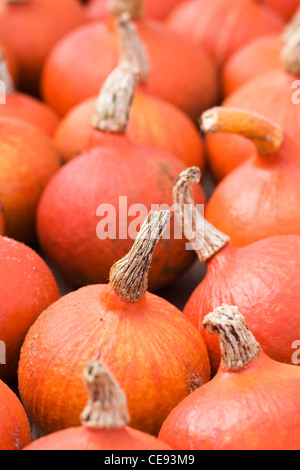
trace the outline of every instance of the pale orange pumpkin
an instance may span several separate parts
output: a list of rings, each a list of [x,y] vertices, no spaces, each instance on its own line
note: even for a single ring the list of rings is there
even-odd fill
[[[87,401],[87,392],[82,376],[82,371],[87,361],[98,359],[105,363],[115,376],[127,397],[132,427],[154,434],[158,433],[162,423],[172,409],[193,390],[210,380],[210,367],[206,348],[200,334],[176,307],[160,297],[147,292],[149,270],[154,249],[170,218],[170,211],[158,211],[149,213],[129,253],[111,268],[109,284],[86,286],[63,297],[40,315],[28,334],[23,345],[19,365],[19,388],[23,403],[29,415],[45,434],[80,424],[79,416]]]

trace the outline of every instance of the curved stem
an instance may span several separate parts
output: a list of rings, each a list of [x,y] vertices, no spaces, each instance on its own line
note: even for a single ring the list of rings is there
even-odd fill
[[[138,81],[138,74],[125,64],[121,64],[112,72],[104,84],[97,101],[95,113],[92,118],[92,124],[95,129],[110,133],[125,133],[129,122],[131,108]]]
[[[7,95],[15,93],[16,91],[13,81],[12,77],[8,69],[7,63],[5,59],[5,56],[2,50],[0,50],[0,80],[4,82],[5,84],[6,89],[6,93]]]
[[[144,0],[108,0],[107,7],[108,12],[113,16],[117,17],[121,15],[121,14],[125,12],[129,13],[131,18],[137,20],[141,18],[143,14],[144,4]]]
[[[219,231],[204,219],[204,218],[197,209],[195,205],[192,193],[192,187],[200,182],[201,173],[198,167],[191,167],[180,174],[173,189],[173,198],[176,217],[178,222],[184,229],[184,235],[191,244],[201,263],[205,263],[230,242],[229,237]]]
[[[91,361],[86,365],[84,372],[84,377],[88,390],[89,397],[87,405],[81,415],[81,423],[86,427],[97,430],[104,429],[108,430],[119,429],[127,426],[130,420],[126,397],[115,378],[103,363],[96,361]]]
[[[130,20],[130,15],[127,13],[123,13],[116,21],[121,44],[121,56],[120,63],[128,64],[128,66],[134,70],[139,76],[139,81],[142,83],[147,83],[149,76],[149,65],[147,52],[138,34],[136,25]]]
[[[259,114],[246,110],[222,107],[215,107],[203,113],[200,119],[200,126],[203,132],[208,134],[212,134],[221,132],[238,134],[251,140],[256,147],[259,154],[264,155],[270,155],[276,153],[281,147],[284,140],[284,136],[283,132],[279,126]]]
[[[221,354],[221,364],[223,368],[228,371],[237,372],[241,370],[253,361],[260,354],[261,350],[260,346],[257,342],[252,334],[249,330],[244,318],[239,312],[237,307],[223,305],[222,307],[218,308],[213,312],[209,314],[205,317],[202,325],[204,329],[208,329],[217,334],[220,342]]]
[[[165,229],[171,217],[171,212],[166,209],[161,211],[153,212],[151,211],[143,224],[130,252],[124,258],[119,261],[111,268],[110,275],[110,282],[114,289],[123,300],[134,303],[139,301],[144,295],[148,288],[148,274],[151,264],[153,253],[157,244]]]

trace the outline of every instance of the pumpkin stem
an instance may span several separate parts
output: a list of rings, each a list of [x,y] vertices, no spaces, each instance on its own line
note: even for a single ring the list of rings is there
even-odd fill
[[[208,134],[212,134],[221,132],[238,134],[251,140],[256,147],[259,155],[270,155],[276,153],[282,146],[284,138],[284,134],[280,127],[266,118],[256,113],[246,110],[222,107],[215,107],[203,113],[199,120],[201,130]]]
[[[237,307],[224,305],[216,309],[205,317],[202,325],[204,329],[208,329],[217,334],[220,342],[221,354],[221,364],[224,370],[234,372],[238,372],[248,365],[260,354],[261,350],[260,346],[255,339],[253,335],[249,330],[244,318],[239,311]]]
[[[133,303],[138,302],[144,295],[148,289],[148,274],[151,264],[153,253],[157,244],[165,229],[171,217],[171,213],[169,210],[155,211],[151,211],[143,224],[130,252],[122,259],[113,265],[110,272],[110,282],[114,289],[123,300]]]
[[[4,82],[5,84],[6,90],[6,94],[12,94],[16,92],[12,77],[9,71],[6,60],[5,61],[5,56],[2,50],[0,50],[0,80]]]
[[[191,244],[201,263],[205,263],[230,242],[229,237],[219,231],[208,222],[204,218],[197,209],[195,205],[192,193],[192,187],[200,182],[201,173],[198,167],[191,167],[180,174],[173,189],[173,198],[176,216],[178,221],[184,229],[184,235]]]
[[[123,13],[116,21],[121,44],[121,63],[127,64],[139,74],[139,82],[144,83],[148,82],[149,72],[149,65],[147,52],[138,34],[136,25],[130,20],[130,15],[127,13]]]
[[[282,36],[285,43],[289,41],[289,38],[295,34],[295,32],[299,31],[300,25],[300,8],[298,8],[296,12],[292,18],[289,22],[284,29]]]
[[[88,390],[89,398],[86,407],[82,413],[80,419],[83,426],[97,430],[103,429],[110,430],[119,429],[127,426],[130,421],[130,417],[128,409],[126,397],[115,378],[105,365],[97,361],[91,361],[86,366],[84,372],[84,377]]]
[[[107,11],[113,16],[117,17],[121,15],[121,14],[125,12],[129,13],[131,18],[135,20],[139,19],[143,16],[144,2],[143,0],[109,0],[107,4]]]
[[[296,76],[300,77],[300,8],[289,27],[285,31],[284,36],[285,44],[282,51],[281,55],[282,61],[284,67],[287,72]]]
[[[138,74],[135,70],[123,63],[118,66],[109,76],[103,86],[97,101],[95,113],[92,118],[92,124],[95,129],[109,133],[125,133],[129,122],[131,107],[138,81]]]

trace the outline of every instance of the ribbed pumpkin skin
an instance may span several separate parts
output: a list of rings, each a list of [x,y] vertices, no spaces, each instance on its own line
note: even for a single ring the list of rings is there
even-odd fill
[[[0,429],[0,450],[7,451],[14,450],[20,450],[25,446],[29,444],[31,440],[31,432],[29,422],[24,409],[21,403],[17,397],[7,385],[0,381],[0,420],[1,424]]]
[[[8,43],[18,62],[20,69],[20,85],[21,89],[31,93],[37,94],[39,90],[39,85],[40,75],[45,58],[57,41],[73,29],[83,24],[86,20],[85,12],[82,6],[77,2],[73,0],[61,0],[57,1],[49,0],[32,0],[9,5],[5,0],[1,0],[0,5],[1,10],[0,17],[0,35]],[[22,31],[22,34],[16,34],[16,31]],[[69,13],[62,15],[62,11]]]
[[[263,3],[253,0],[220,0],[190,0],[175,8],[168,18],[167,25],[174,31],[179,32],[192,39],[200,48],[204,47],[210,54],[214,61],[221,66],[232,54],[242,46],[251,40],[259,36],[270,33],[281,33],[285,23],[284,19],[272,10],[264,6]]]
[[[60,167],[60,158],[55,150],[49,137],[41,130],[20,120],[9,118],[0,118],[0,200],[4,206],[5,225],[6,235],[28,244],[33,243],[36,237],[35,220],[37,206],[44,188],[53,175]]]
[[[172,412],[163,425],[159,437],[177,450],[300,450],[300,407],[298,398],[300,390],[300,368],[280,364],[268,358],[263,352],[255,359],[240,373],[227,372],[221,368],[213,380],[189,396]]]
[[[59,291],[55,280],[50,270],[46,264],[35,251],[23,244],[11,239],[0,237],[0,274],[1,278],[0,293],[0,339],[5,342],[6,352],[6,365],[0,365],[0,377],[3,381],[8,382],[16,377],[17,368],[20,350],[26,335],[29,329],[36,319],[45,309],[59,298]]]
[[[161,298],[148,293],[137,303],[131,304],[120,299],[109,284],[85,287],[62,298],[43,313],[31,329],[23,345],[19,367],[19,387],[24,405],[28,413],[45,433],[53,432],[61,429],[79,425],[79,417],[87,401],[87,391],[82,376],[82,371],[87,361],[98,358],[113,372],[127,398],[131,420],[130,425],[145,432],[156,434],[167,415],[199,382],[200,376],[204,383],[210,379],[210,369],[206,348],[200,334],[196,330],[176,308]]]
[[[275,70],[254,79],[249,82],[233,93],[224,101],[223,106],[247,109],[263,115],[282,127],[285,132],[298,141],[300,125],[300,106],[293,103],[292,98],[293,93],[298,91],[292,88],[292,84],[300,78],[286,73],[281,70]],[[209,162],[215,177],[219,182],[222,179],[239,165],[249,159],[253,154],[254,148],[252,143],[239,135],[219,134],[207,136],[206,145]]]
[[[209,335],[201,326],[205,316],[224,303],[237,306],[244,317],[250,329],[266,354],[277,361],[292,364],[292,344],[300,338],[300,323],[298,311],[298,306],[300,299],[299,279],[300,273],[300,236],[279,236],[260,241],[246,247],[238,249],[228,245],[208,263],[208,269],[206,277],[195,290],[185,307],[184,314],[201,332],[209,352],[213,373],[217,372],[220,362],[220,350],[217,335]]]
[[[275,69],[280,69],[282,65],[280,57],[283,44],[281,36],[273,34],[260,37],[250,42],[233,54],[225,64],[222,71],[223,92],[226,97],[251,80],[257,77]]]
[[[291,140],[286,137],[285,142],[277,155],[263,156],[258,155],[238,167],[219,184],[207,205],[206,212],[206,217],[208,221],[221,231],[229,236],[233,245],[238,247],[248,245],[256,241],[276,235],[300,235],[300,148],[295,141]]]
[[[59,123],[60,118],[54,110],[44,103],[28,95],[21,93],[14,93],[6,96],[6,104],[0,108],[0,117],[8,117],[20,119],[26,122],[34,125],[45,132],[49,137],[53,137],[55,131]]]
[[[178,157],[188,166],[199,166],[203,172],[205,167],[204,146],[200,135],[195,125],[181,110],[166,102],[142,93],[137,93],[132,106],[127,133],[129,140],[138,145],[154,147]],[[92,141],[93,145],[97,145],[97,132],[92,132],[91,120],[96,108],[96,98],[91,98],[76,106],[62,121],[58,127],[53,140],[55,146],[64,161],[69,161],[84,151]]]
[[[38,235],[44,253],[75,286],[81,287],[87,284],[106,283],[111,266],[130,251],[136,233],[130,233],[128,229],[138,227],[137,219],[142,204],[145,208],[138,219],[142,223],[150,209],[157,210],[153,205],[167,204],[170,209],[173,205],[172,190],[177,177],[187,167],[178,159],[156,149],[134,146],[123,136],[112,136],[103,134],[103,146],[93,148],[65,165],[52,179],[44,192],[39,205],[37,220]],[[149,289],[157,291],[179,276],[194,261],[194,252],[186,250],[186,239],[174,240],[173,218],[171,219],[170,240],[162,240],[155,251],[149,278]],[[97,237],[97,227],[106,214],[97,214],[98,206],[109,203],[116,211],[116,218],[114,210],[110,210],[108,216],[110,234],[104,240]],[[205,194],[200,186],[195,195],[198,204],[205,204]],[[119,233],[119,216],[122,231]],[[130,207],[138,203],[138,208]],[[112,230],[116,225],[116,233]]]
[[[300,1],[298,0],[265,0],[264,3],[269,7],[273,9],[287,19],[290,19],[296,11],[299,6],[300,8]]]
[[[60,431],[39,439],[26,446],[23,450],[86,450],[171,450],[170,446],[164,443],[153,436],[128,427],[119,430],[111,431],[95,431],[82,427],[78,427]]]
[[[179,4],[187,0],[144,0],[144,7],[143,11],[146,18],[153,18],[159,20],[164,20],[170,11]],[[90,0],[87,6],[87,13],[89,18],[94,19],[98,19],[106,17],[106,0]]]
[[[176,105],[196,121],[203,110],[217,103],[219,90],[216,68],[204,50],[200,51],[191,41],[182,39],[181,35],[172,32],[158,22],[142,20],[137,22],[140,36],[147,49],[150,65],[150,76],[145,90],[149,93]],[[119,39],[113,21],[109,19],[104,21],[96,21],[78,29],[57,44],[46,61],[43,73],[42,84],[43,97],[49,104],[61,114],[64,115],[77,104],[92,96],[96,96],[107,77],[116,66],[119,60]],[[80,57],[80,67],[78,67],[78,57]],[[76,74],[69,72],[76,69]]]

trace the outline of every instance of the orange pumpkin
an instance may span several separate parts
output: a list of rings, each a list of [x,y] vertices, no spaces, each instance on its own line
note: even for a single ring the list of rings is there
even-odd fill
[[[168,443],[173,449],[181,450],[300,450],[300,407],[298,399],[300,388],[300,371],[299,367],[278,363],[272,360],[262,352],[260,346],[248,328],[244,319],[236,307],[224,305],[205,317],[203,324],[205,328],[218,337],[222,353],[222,362],[217,375],[207,384],[194,392],[175,408],[164,423],[158,437]]]
[[[237,108],[246,109],[262,115],[276,123],[288,134],[296,140],[298,140],[300,125],[299,87],[300,67],[299,59],[300,41],[299,26],[294,31],[293,26],[291,31],[287,31],[287,41],[282,53],[284,65],[279,69],[270,71],[249,81],[225,99],[222,106],[228,108]],[[214,176],[218,182],[239,165],[253,156],[253,144],[241,136],[220,134],[207,136],[206,144],[208,159]]]
[[[5,228],[7,236],[29,244],[33,243],[36,238],[35,220],[37,206],[43,190],[50,179],[60,167],[60,158],[55,150],[49,137],[42,131],[36,127],[20,120],[9,118],[0,118],[0,199],[4,208]]]
[[[195,120],[199,117],[200,113],[218,101],[219,89],[216,67],[205,51],[200,50],[189,40],[184,38],[179,34],[170,31],[162,24],[144,19],[138,19],[136,23],[139,34],[148,51],[151,72],[147,83],[143,86],[146,92],[165,100],[177,106]],[[109,74],[117,65],[119,57],[119,48],[118,29],[112,16],[103,21],[95,21],[76,30],[55,46],[45,63],[42,80],[42,88],[44,100],[60,113],[64,115],[76,105],[86,99],[96,95]],[[134,0],[135,7],[139,9],[142,0]],[[113,6],[119,0],[113,0]],[[80,67],[78,67],[78,58],[80,58]]]
[[[109,271],[116,258],[121,258],[130,249],[131,241],[136,235],[136,228],[145,218],[150,209],[166,204],[172,207],[172,188],[178,174],[186,168],[182,161],[174,156],[154,148],[137,146],[129,141],[126,132],[129,116],[129,110],[137,83],[137,76],[129,69],[119,66],[110,76],[102,90],[97,111],[93,117],[94,130],[90,138],[89,147],[79,156],[68,163],[51,179],[44,192],[39,205],[37,220],[39,239],[44,253],[72,284],[78,287],[93,283],[107,283]],[[185,271],[194,260],[194,254],[185,249],[185,240],[174,237],[173,226],[170,240],[163,243],[157,249],[150,277],[150,290],[155,291],[167,285]],[[199,186],[196,198],[199,204],[204,204],[206,200],[204,192]]]
[[[262,35],[270,33],[280,33],[284,27],[285,23],[284,19],[278,14],[264,5],[264,2],[257,0],[218,0],[191,0],[178,6],[168,17],[167,24],[173,31],[183,34],[185,37],[193,39],[200,49],[204,47],[210,54],[213,59],[221,66],[237,50],[251,40]]]
[[[154,147],[177,157],[188,166],[197,164],[203,171],[205,167],[204,145],[200,134],[197,130],[194,123],[179,109],[169,103],[139,91],[135,96],[132,107],[130,120],[128,125],[127,134],[130,141],[137,145]],[[54,146],[65,162],[69,161],[82,153],[91,144],[90,139],[92,134],[91,119],[96,109],[97,99],[91,98],[76,106],[63,118],[56,130],[53,139]],[[97,145],[97,138],[92,140],[93,145]]]
[[[91,361],[86,366],[84,372],[84,377],[89,395],[89,399],[87,404],[80,417],[81,426],[71,428],[54,433],[36,440],[22,450],[34,450],[38,451],[45,450],[128,450],[172,450],[169,446],[156,438],[150,435],[129,427],[130,417],[128,409],[127,400],[117,381],[104,364],[97,361]]]
[[[20,70],[20,86],[22,90],[31,93],[38,94],[39,88],[40,75],[45,58],[57,41],[73,29],[81,25],[86,21],[86,17],[84,9],[79,3],[73,0],[61,0],[57,1],[49,0],[0,0],[0,39],[2,37],[9,46],[17,60]],[[63,11],[68,14],[62,14]]]
[[[25,446],[29,444],[31,440],[31,434],[30,425],[24,409],[18,398],[10,388],[0,380],[0,420],[1,424],[0,429],[0,450],[7,451],[16,450],[20,450]]]
[[[0,339],[5,342],[6,356],[5,365],[0,365],[0,377],[3,381],[8,382],[16,378],[17,368],[21,346],[29,329],[39,315],[44,310],[59,298],[59,291],[55,280],[50,270],[46,264],[35,251],[23,244],[8,238],[0,237],[0,274],[1,278],[0,295]]]
[[[174,7],[187,0],[163,0],[165,1],[157,0],[145,0],[144,5],[144,13],[147,18],[153,18],[159,20],[164,20]],[[87,13],[90,19],[101,19],[105,17],[107,13],[107,0],[90,0],[87,5]]]
[[[300,7],[300,0],[264,0],[264,3],[269,7],[273,9],[287,19],[290,19],[298,8]]]
[[[1,106],[0,111],[0,117],[10,117],[17,118],[37,126],[38,127],[43,130],[51,137],[52,137],[59,122],[59,116],[48,105],[28,95],[18,92],[15,87],[14,81],[9,70],[8,64],[4,56],[0,50],[0,79],[5,85],[5,106]]]
[[[181,174],[174,188],[174,203],[180,219],[184,221],[185,233],[200,261],[206,268],[205,278],[199,278],[199,283],[184,307],[184,314],[201,333],[208,350],[213,376],[219,368],[221,356],[218,339],[204,330],[202,324],[204,317],[220,305],[230,302],[245,312],[245,318],[249,327],[259,342],[264,352],[275,361],[292,364],[291,346],[300,336],[300,324],[298,306],[300,299],[300,292],[298,288],[300,272],[300,235],[285,235],[270,237],[245,247],[237,248],[232,245],[228,236],[218,230],[208,222],[203,217],[195,208],[191,192],[193,185],[198,183],[200,178],[200,169],[192,167]],[[186,210],[191,204],[193,210],[194,220]]]
[[[281,35],[273,34],[262,36],[251,41],[244,46],[238,49],[229,59],[224,65],[222,72],[223,93],[226,97],[235,91],[251,80],[263,74],[281,67],[281,62],[280,58],[283,42]]]
[[[149,267],[154,249],[170,218],[170,211],[150,212],[129,253],[111,268],[109,284],[86,286],[63,297],[42,313],[29,332],[23,344],[19,366],[19,389],[26,410],[44,433],[80,425],[79,416],[87,400],[87,392],[82,377],[82,371],[87,361],[98,359],[104,363],[115,376],[127,397],[132,427],[153,434],[157,434],[165,418],[178,403],[193,390],[210,380],[210,367],[206,348],[200,334],[177,308],[163,299],[147,292]]]
[[[283,132],[281,128],[264,117],[248,111],[221,107],[210,110],[203,114],[201,121],[202,129],[206,132],[223,132],[236,133],[248,138],[255,144],[256,148],[251,159],[242,164],[223,179],[214,192],[206,208],[206,219],[220,230],[230,236],[232,244],[237,247],[248,245],[256,241],[277,235],[300,235],[300,147],[296,141]]]

